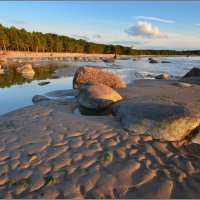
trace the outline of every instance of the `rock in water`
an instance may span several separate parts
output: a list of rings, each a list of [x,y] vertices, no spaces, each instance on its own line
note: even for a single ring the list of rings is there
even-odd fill
[[[24,73],[24,74],[28,73],[32,73],[35,74],[34,69],[33,71],[32,65],[27,63],[27,64],[24,65],[17,68],[17,71],[20,73]]]
[[[46,97],[41,95],[35,95],[32,99],[33,103],[37,103],[43,101],[49,100],[50,99]]]
[[[189,135],[199,125],[200,121],[200,114],[189,110],[185,107],[181,106],[168,104],[150,103],[145,102],[141,103],[135,102],[132,100],[126,102],[122,102],[115,110],[116,118],[122,125],[125,129],[135,133],[136,134],[150,134],[153,138],[168,141],[179,141]]]
[[[91,109],[100,110],[105,108],[117,101],[122,100],[122,97],[115,91],[111,88],[103,84],[91,82],[86,82],[81,88],[79,91],[78,96],[78,100],[80,104],[84,107]]]
[[[184,78],[187,77],[200,77],[200,68],[193,67],[195,68],[192,68],[189,72],[185,74]]]
[[[108,86],[112,88],[125,88],[126,86],[126,85],[123,80],[119,76],[114,74],[110,72],[106,72],[102,70],[90,67],[80,67],[76,72],[73,81],[73,88],[79,88],[85,83],[89,81],[95,82],[97,83],[101,83]]]
[[[104,62],[109,63],[115,62],[115,58],[107,58],[103,60]]]
[[[148,62],[154,64],[156,63],[160,63],[156,60],[154,59],[152,59]]]
[[[43,86],[49,84],[51,82],[45,81],[47,82],[43,81],[45,82],[39,82],[38,84],[39,86]]]
[[[170,79],[170,75],[169,75],[165,73],[160,75],[159,75],[154,78],[158,79]]]
[[[169,61],[161,61],[161,63],[172,63]]]

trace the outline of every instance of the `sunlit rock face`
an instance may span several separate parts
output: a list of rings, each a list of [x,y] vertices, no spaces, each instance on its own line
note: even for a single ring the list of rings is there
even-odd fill
[[[115,91],[111,88],[105,85],[98,83],[88,82],[84,84],[79,91],[78,96],[78,100],[81,105],[87,108],[98,110],[99,110],[103,109],[116,102],[123,99],[122,98],[116,91]]]
[[[73,81],[73,88],[79,88],[85,83],[89,81],[90,81],[103,84],[108,86],[112,88],[125,88],[126,86],[126,85],[122,79],[122,78],[117,75],[110,72],[106,72],[102,70],[93,68],[91,67],[80,67],[76,72]]]
[[[131,100],[121,103],[115,110],[116,119],[121,123],[122,127],[136,134],[150,134],[153,138],[168,141],[179,141],[183,139],[187,136],[191,134],[195,128],[199,126],[200,121],[200,117],[199,113],[194,112],[187,109],[186,107],[177,105],[155,103],[145,102],[135,102],[131,98]]]

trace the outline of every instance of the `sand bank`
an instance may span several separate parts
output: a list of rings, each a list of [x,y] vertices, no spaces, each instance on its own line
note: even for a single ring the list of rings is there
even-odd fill
[[[113,116],[78,116],[74,114],[74,109],[78,106],[77,99],[65,100],[59,99],[42,102],[35,105],[20,109],[7,114],[0,117],[0,198],[199,198],[200,193],[199,188],[200,173],[199,172],[200,167],[199,156],[200,146],[185,140],[181,142],[166,142],[153,139],[151,136],[143,135],[135,135],[122,129]],[[136,81],[134,85],[130,85],[125,89],[118,89],[118,92],[128,98],[144,98],[148,101],[174,101],[178,104],[183,104],[194,109],[200,109],[199,96],[200,92],[200,88],[197,84],[190,88],[183,88],[171,85],[171,81],[143,80],[141,81]],[[53,96],[68,96],[68,91],[57,91],[49,94]]]

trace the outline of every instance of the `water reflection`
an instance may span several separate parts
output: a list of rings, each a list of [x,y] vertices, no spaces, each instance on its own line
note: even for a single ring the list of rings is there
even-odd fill
[[[3,88],[10,87],[13,85],[21,85],[26,83],[30,83],[33,80],[40,80],[53,79],[57,79],[61,77],[57,77],[53,76],[54,71],[58,69],[68,67],[68,65],[58,65],[48,64],[50,65],[39,66],[33,67],[35,74],[33,73],[19,73],[16,66],[11,66],[7,68],[10,70],[10,73],[0,75],[0,88]]]

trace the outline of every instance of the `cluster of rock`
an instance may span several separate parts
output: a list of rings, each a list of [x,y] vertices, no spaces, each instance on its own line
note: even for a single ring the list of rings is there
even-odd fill
[[[123,128],[135,134],[150,134],[153,138],[168,141],[180,141],[191,134],[194,130],[198,128],[200,123],[200,115],[198,112],[189,109],[183,105],[178,105],[172,102],[164,103],[155,103],[143,101],[137,101],[134,99],[130,99],[122,102],[122,97],[113,88],[122,88],[127,87],[120,77],[112,73],[103,71],[102,70],[90,67],[80,67],[76,72],[73,81],[73,87],[78,90],[77,98],[80,105],[87,109],[100,110],[107,108],[114,103],[121,101],[112,108],[112,111],[115,116],[116,120],[120,122]],[[43,96],[38,95],[33,98],[34,103],[48,100],[48,98]],[[200,76],[199,69],[193,69],[185,75],[187,77],[193,75]],[[194,142],[200,139],[200,131],[198,131],[193,137]],[[163,79],[169,79],[169,74],[163,74],[156,78]],[[179,86],[190,87],[190,84],[179,82]]]
[[[105,56],[102,55],[102,57],[98,56],[88,56],[88,57],[84,55],[85,56],[57,56],[53,54],[51,54],[47,56],[28,56],[29,57],[25,56],[23,57],[24,56],[17,57],[19,56],[12,57],[12,55],[7,57],[2,57],[0,58],[0,62],[11,62],[24,63],[28,62],[31,63],[41,61],[61,61],[59,62],[66,61],[87,61],[100,62],[104,61],[105,62],[114,62],[116,58],[115,57],[111,57]]]
[[[80,88],[78,95],[78,100],[81,105],[85,107],[90,109],[101,110],[122,99],[122,97],[115,91],[111,88],[124,88],[127,86],[126,85],[122,79],[118,76],[112,73],[103,71],[99,69],[88,67],[80,67],[76,72],[73,81],[73,87],[76,88]]]

